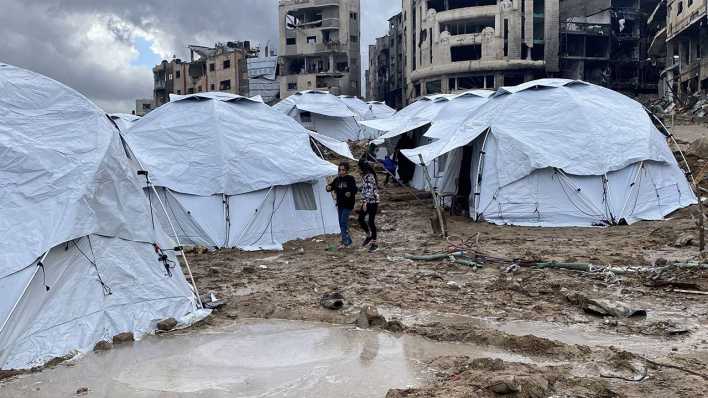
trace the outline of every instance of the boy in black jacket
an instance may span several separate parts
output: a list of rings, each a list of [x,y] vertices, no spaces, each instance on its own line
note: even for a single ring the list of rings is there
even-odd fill
[[[341,233],[341,238],[342,244],[339,248],[343,248],[351,246],[353,242],[349,232],[349,218],[355,205],[356,199],[356,194],[358,190],[355,179],[349,174],[350,166],[346,161],[339,164],[338,176],[327,187],[327,192],[334,192],[336,196],[336,202]]]

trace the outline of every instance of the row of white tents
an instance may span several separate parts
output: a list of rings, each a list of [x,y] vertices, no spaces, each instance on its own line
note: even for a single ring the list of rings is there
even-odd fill
[[[26,369],[41,365],[52,359],[90,350],[97,342],[127,331],[139,337],[154,330],[157,321],[172,317],[186,324],[205,315],[193,278],[184,278],[180,261],[189,269],[183,246],[200,246],[249,250],[280,249],[286,241],[337,232],[339,228],[333,198],[325,191],[326,177],[336,175],[337,167],[321,158],[322,146],[353,160],[348,144],[304,128],[300,123],[256,99],[215,92],[172,97],[170,102],[142,118],[121,114],[107,115],[78,92],[46,77],[5,64],[0,64],[0,193],[0,232],[5,239],[0,240],[0,369]]]
[[[275,104],[274,109],[293,118],[303,126],[308,129],[343,142],[377,138],[375,136],[368,134],[366,129],[362,129],[361,123],[368,120],[388,119],[396,112],[383,102],[365,102],[357,97],[349,96],[342,96],[338,97],[326,91],[311,90],[299,92]]]
[[[280,249],[285,242],[339,231],[333,197],[325,190],[326,178],[336,174],[336,167],[322,158],[321,146],[353,159],[345,140],[377,139],[391,152],[408,159],[411,184],[424,189],[424,173],[433,171],[433,188],[444,195],[466,198],[471,217],[495,223],[540,226],[587,226],[660,219],[679,208],[696,203],[696,197],[661,133],[641,105],[615,92],[579,81],[543,80],[501,90],[425,97],[392,116],[390,110],[352,98],[313,91],[296,94],[272,108],[260,100],[217,92],[172,97],[170,102],[140,119],[120,114],[109,116],[78,93],[46,77],[0,63],[0,198],[0,232],[5,238],[0,241],[0,369],[26,369],[74,352],[91,349],[95,343],[123,332],[132,332],[138,337],[153,330],[157,321],[171,316],[187,323],[202,314],[197,287],[182,274],[183,245],[250,250]]]
[[[424,97],[386,120],[363,121],[363,126],[381,132],[378,144],[385,145],[389,153],[397,153],[400,164],[413,163],[415,172],[409,183],[419,189],[432,189],[423,177],[425,166],[432,179],[432,188],[444,197],[462,200],[473,220],[484,220],[492,223],[528,226],[596,226],[632,223],[642,220],[660,220],[676,210],[698,202],[687,176],[688,171],[682,170],[668,144],[668,132],[657,127],[655,120],[641,104],[621,94],[586,82],[560,79],[542,79],[492,92],[474,91],[453,96],[443,95]]]

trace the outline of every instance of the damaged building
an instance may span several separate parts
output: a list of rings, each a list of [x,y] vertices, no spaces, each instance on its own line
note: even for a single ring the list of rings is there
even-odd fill
[[[663,94],[667,97],[677,97],[679,104],[687,104],[689,97],[698,94],[705,94],[708,89],[708,28],[707,24],[708,0],[666,0],[666,21],[665,38],[659,33],[653,47],[666,51],[666,69],[662,72]],[[661,42],[665,39],[665,44]]]
[[[559,11],[559,0],[403,0],[403,12],[406,35],[407,57],[406,73],[407,77],[407,102],[422,95],[457,92],[472,89],[492,89],[507,85],[514,85],[559,72],[558,45]]]
[[[246,59],[259,56],[259,48],[251,48],[249,41],[239,42],[218,43],[213,47],[208,47],[192,45],[188,46],[190,53],[190,62],[184,62],[180,59],[166,60],[153,68],[154,80],[154,106],[158,107],[168,102],[170,94],[184,95],[210,91],[221,91],[249,97],[249,78]]]
[[[384,80],[397,73],[403,74],[403,105],[423,95],[460,92],[472,89],[494,89],[544,77],[558,77],[583,80],[622,91],[656,92],[662,63],[651,57],[648,49],[661,26],[646,21],[662,17],[656,11],[660,0],[402,0],[401,30],[404,38],[400,43],[404,54],[402,62],[395,63],[390,60],[392,49],[390,42],[395,32],[393,23],[386,40],[379,40],[371,47],[369,84],[373,86],[369,93],[372,100],[387,100],[391,97]],[[384,62],[385,53],[389,53],[389,63]],[[700,1],[705,15],[705,1]],[[694,4],[699,1],[680,0]]]
[[[657,31],[647,21],[655,10],[659,1],[635,0],[561,0],[560,5],[560,43],[561,77],[583,80],[621,91],[656,92],[660,69],[649,56],[648,49]]]
[[[406,84],[405,77],[405,56],[404,41],[403,14],[399,13],[389,19],[389,33],[385,36],[376,39],[376,45],[369,45],[369,69],[367,73],[367,99],[385,101],[391,108],[398,109],[403,108],[405,101],[404,97]]]
[[[280,57],[280,88],[281,98],[285,98],[299,91],[316,89],[327,90],[336,95],[361,95],[360,82],[361,78],[360,33],[360,0],[279,0]]]

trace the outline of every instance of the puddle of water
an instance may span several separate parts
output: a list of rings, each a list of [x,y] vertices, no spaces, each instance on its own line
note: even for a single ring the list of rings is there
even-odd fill
[[[421,384],[428,376],[422,362],[444,355],[462,355],[499,358],[508,361],[531,362],[529,358],[492,349],[460,344],[435,342],[415,336],[396,336],[384,333],[301,322],[252,320],[240,323],[227,329],[205,332],[153,337],[100,354],[91,353],[71,363],[38,373],[21,376],[0,385],[0,397],[44,397],[73,396],[79,387],[89,387],[90,396],[145,397],[351,397],[384,396],[390,388],[402,388]]]
[[[553,322],[517,320],[509,321],[497,321],[489,319],[458,314],[439,313],[428,311],[403,310],[396,307],[378,307],[379,312],[387,318],[398,318],[406,325],[431,322],[462,323],[468,323],[482,328],[504,332],[516,336],[532,335],[569,344],[606,347],[615,346],[634,353],[655,358],[670,354],[675,348],[677,353],[688,353],[694,351],[693,346],[699,344],[708,337],[707,328],[696,321],[686,321],[691,327],[692,333],[686,337],[678,337],[670,339],[650,336],[620,334],[598,329],[592,323],[586,324],[566,325]],[[656,315],[650,312],[648,319],[657,319]],[[621,320],[626,323],[630,320]]]

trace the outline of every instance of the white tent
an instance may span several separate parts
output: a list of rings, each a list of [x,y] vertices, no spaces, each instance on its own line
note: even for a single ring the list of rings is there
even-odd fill
[[[442,191],[457,194],[463,174],[467,177],[472,188],[469,194],[470,214],[477,219],[484,219],[492,223],[537,226],[584,226],[632,223],[641,220],[658,220],[678,209],[697,202],[691,187],[662,134],[641,104],[616,92],[584,82],[558,79],[544,79],[512,87],[502,88],[484,105],[479,108],[456,130],[425,146],[403,152],[407,157],[418,160],[421,155],[425,164],[447,153],[450,160]],[[466,150],[469,158],[467,162],[461,161]]]
[[[387,119],[393,116],[396,112],[396,110],[388,106],[385,102],[377,101],[371,101],[367,103],[369,104],[370,111],[366,120],[381,119]]]
[[[329,137],[342,141],[356,141],[360,139],[360,126],[356,119],[359,115],[350,109],[340,98],[326,91],[302,91],[290,96],[277,104],[272,108],[291,117],[308,129]]]
[[[95,343],[123,332],[133,332],[136,337],[153,331],[157,321],[171,317],[179,319],[196,312],[195,296],[186,281],[172,252],[159,252],[166,257],[158,258],[155,245],[169,250],[175,246],[159,228],[154,228],[151,219],[152,212],[135,169],[130,163],[119,133],[107,115],[80,94],[47,77],[0,63],[0,195],[2,202],[0,211],[0,369],[25,369],[41,365],[54,358],[92,349]]]
[[[378,140],[386,145],[388,153],[396,153],[402,149],[423,146],[432,142],[437,137],[457,128],[464,119],[487,101],[493,92],[485,90],[475,90],[455,95],[439,95],[424,97],[395,114],[391,119],[376,120],[362,123],[367,126],[373,126],[385,133]],[[444,176],[446,168],[446,158],[443,156],[432,161],[428,166],[428,171],[433,187],[437,189]],[[428,184],[424,169],[415,161],[416,166],[409,185],[420,190],[429,190]],[[399,165],[405,164],[406,158],[398,156]]]
[[[337,215],[331,195],[327,193],[325,177],[336,174],[338,168],[316,156],[311,147],[309,132],[292,119],[255,100],[237,96],[214,93],[203,93],[187,96],[173,96],[171,101],[142,118],[130,131],[127,138],[146,169],[175,222],[178,236],[187,245],[238,248],[246,250],[281,249],[285,241],[338,232]]]
[[[125,132],[130,129],[133,123],[140,119],[140,117],[135,115],[123,113],[113,113],[108,116],[113,120],[120,130],[121,132]]]

